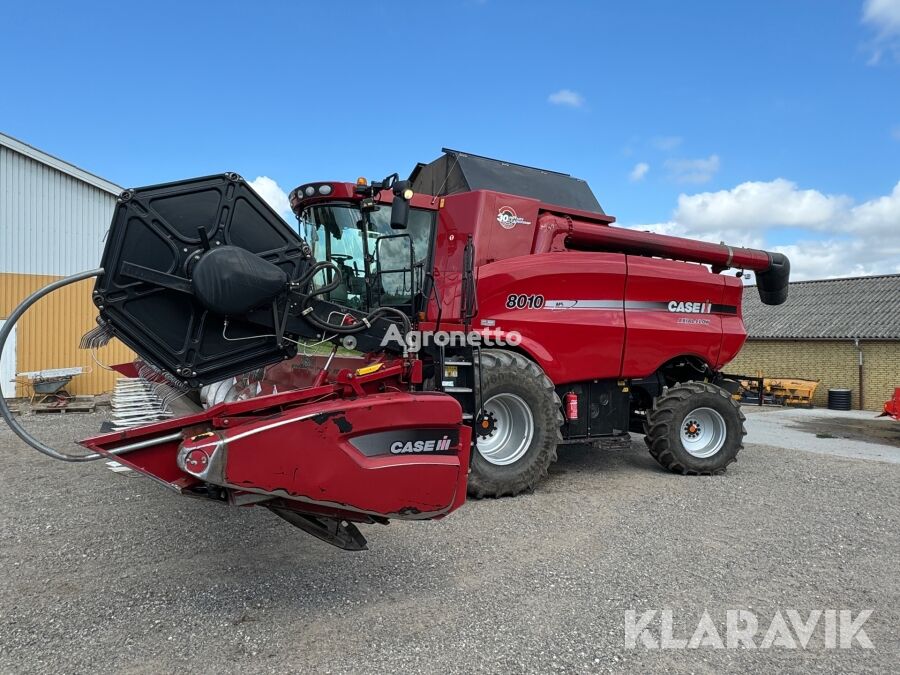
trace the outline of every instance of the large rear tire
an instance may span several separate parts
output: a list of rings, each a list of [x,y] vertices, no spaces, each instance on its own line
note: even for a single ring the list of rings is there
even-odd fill
[[[724,473],[728,465],[735,461],[746,433],[744,425],[745,418],[738,404],[727,391],[709,383],[690,381],[671,387],[654,400],[653,408],[648,411],[645,426],[645,440],[653,457],[664,467],[673,472],[688,475],[714,475]]]
[[[560,401],[550,380],[536,364],[519,354],[502,350],[481,350],[481,377],[483,412],[475,418],[476,443],[472,454],[468,488],[469,495],[475,498],[513,496],[532,489],[547,476],[549,467],[557,458],[556,447],[562,439],[560,428],[563,422]]]

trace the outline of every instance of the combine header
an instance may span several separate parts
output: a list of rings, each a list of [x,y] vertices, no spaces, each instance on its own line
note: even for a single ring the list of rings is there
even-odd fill
[[[407,180],[305,183],[289,195],[300,228],[291,228],[235,173],[127,190],[119,198],[100,268],[56,282],[21,303],[0,331],[0,350],[15,322],[34,302],[61,286],[94,276],[98,326],[83,342],[90,347],[116,337],[141,355],[145,377],[181,392],[194,408],[188,414],[83,440],[87,453],[73,456],[46,446],[22,429],[3,402],[0,411],[16,433],[39,452],[67,462],[111,458],[182,494],[232,505],[260,505],[321,539],[346,549],[364,548],[365,541],[354,523],[440,518],[459,507],[466,497],[515,495],[539,484],[562,443],[627,437],[629,431],[645,434],[650,451],[664,467],[683,474],[723,472],[742,446],[743,416],[731,396],[738,386],[720,374],[747,338],[740,314],[742,283],[726,269],[754,270],[763,302],[776,305],[786,300],[789,263],[782,255],[615,228],[584,181],[560,174],[448,150],[436,162],[418,165]],[[329,344],[331,353],[296,356],[309,343]],[[237,375],[248,385],[237,392],[231,385]],[[359,355],[339,356],[341,344]]]

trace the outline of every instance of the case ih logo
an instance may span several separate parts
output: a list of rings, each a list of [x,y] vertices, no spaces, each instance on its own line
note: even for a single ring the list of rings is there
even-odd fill
[[[498,223],[505,229],[511,229],[519,224],[530,225],[531,223],[523,218],[519,217],[516,213],[514,209],[508,206],[504,206],[499,209],[497,219]]]
[[[712,309],[712,305],[707,302],[688,302],[670,301],[668,304],[668,311],[674,313],[683,313],[704,314],[711,313]]]
[[[394,430],[367,434],[350,439],[349,443],[364,455],[370,457],[378,456],[427,454],[434,455],[456,455],[458,451],[459,439],[458,429],[453,428],[443,428],[439,429],[414,429]]]
[[[439,439],[408,441],[397,441],[391,444],[390,451],[392,454],[425,453],[442,452],[450,449],[451,445],[451,439],[445,435]]]

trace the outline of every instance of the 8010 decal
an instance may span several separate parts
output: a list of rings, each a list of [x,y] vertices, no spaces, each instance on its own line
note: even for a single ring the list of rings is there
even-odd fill
[[[537,294],[509,294],[505,305],[507,309],[541,309],[545,303],[545,299],[543,295]]]

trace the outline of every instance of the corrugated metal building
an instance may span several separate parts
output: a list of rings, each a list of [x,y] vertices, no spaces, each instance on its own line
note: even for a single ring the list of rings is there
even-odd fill
[[[0,132],[0,295],[0,325],[16,305],[30,293],[54,280],[98,265],[117,196],[122,188]],[[112,389],[115,377],[95,363],[90,352],[78,350],[80,336],[95,325],[96,311],[91,302],[92,279],[67,287],[42,300],[19,321],[14,335],[15,350],[9,342],[0,366],[3,396],[26,395],[25,389],[10,382],[18,372],[77,366],[91,368],[91,372],[75,378],[67,389],[74,394],[96,394]],[[132,353],[114,339],[109,345],[96,353],[100,363],[117,363],[133,359]]]

